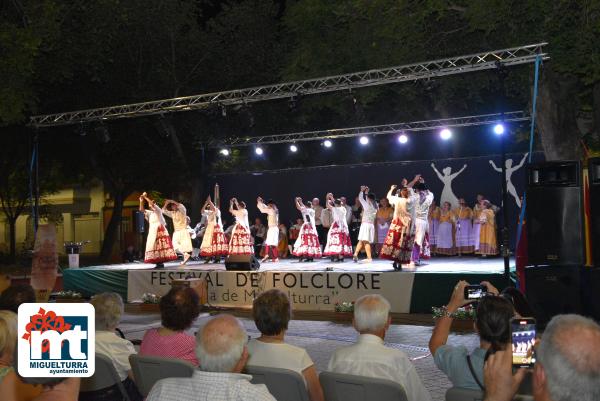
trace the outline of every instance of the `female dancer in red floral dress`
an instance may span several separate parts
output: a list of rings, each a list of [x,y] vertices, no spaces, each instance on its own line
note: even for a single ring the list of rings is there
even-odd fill
[[[399,191],[399,195],[393,195],[397,187],[396,185],[392,185],[387,195],[388,202],[394,207],[393,219],[389,229],[380,254],[381,258],[393,261],[393,266],[395,270],[402,270],[402,264],[410,264],[414,238],[411,241],[410,227],[411,229],[411,215],[408,210],[411,200],[409,193],[408,188],[403,188]]]
[[[301,198],[297,197],[295,200],[296,207],[302,214],[304,223],[301,227],[298,237],[294,243],[293,254],[299,258],[299,262],[305,259],[305,261],[312,262],[314,258],[320,258],[322,253],[316,230],[315,221],[315,212],[312,207],[312,202],[307,202],[305,207]]]
[[[173,247],[172,242],[166,227],[166,223],[160,207],[152,200],[148,198],[145,191],[139,198],[139,210],[144,212],[145,219],[149,222],[149,226],[144,259],[144,263],[155,263],[157,268],[164,268],[164,262],[178,259]],[[148,203],[150,210],[144,208],[144,200]]]

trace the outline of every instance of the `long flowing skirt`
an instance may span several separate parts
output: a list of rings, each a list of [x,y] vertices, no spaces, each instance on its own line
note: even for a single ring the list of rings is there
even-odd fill
[[[468,254],[474,252],[473,232],[473,227],[471,219],[459,219],[456,230],[456,247],[458,252],[462,254]]]
[[[473,240],[473,248],[476,254],[480,247],[480,238],[481,224],[477,221],[476,220],[473,224],[472,236]]]
[[[358,241],[365,241],[369,243],[373,243],[375,238],[375,228],[373,223],[363,222],[360,226],[358,237]]]
[[[393,260],[403,264],[410,263],[413,245],[414,243],[414,237],[410,233],[410,225],[403,225],[400,219],[394,219],[391,224],[379,256],[384,259]]]
[[[337,222],[334,222],[330,228],[327,237],[327,243],[324,250],[323,255],[326,256],[352,256],[352,247],[350,237],[348,232],[344,228],[339,226]]]
[[[386,221],[386,223],[382,225],[378,223],[376,223],[377,231],[377,243],[382,245],[385,241],[390,226]]]
[[[456,249],[454,245],[453,232],[453,225],[448,222],[443,222],[439,224],[437,243],[436,253],[442,255],[456,255]]]
[[[494,226],[490,224],[481,225],[480,237],[479,250],[475,253],[483,255],[494,255],[498,254],[497,242],[496,235],[496,231]]]
[[[157,229],[154,242],[147,244],[144,261],[146,263],[163,263],[168,261],[177,260],[177,256],[173,248],[172,242],[166,229],[161,224]]]
[[[229,255],[249,255],[254,254],[253,248],[250,244],[250,235],[249,231],[245,229],[242,225],[236,224],[232,232],[232,233],[229,245]]]
[[[177,230],[173,233],[173,237],[172,241],[174,249],[182,253],[191,253],[193,249],[190,234],[185,228],[181,230]]]
[[[322,253],[317,233],[313,229],[311,223],[304,223],[301,228],[299,235],[294,244],[293,255],[302,258],[320,258],[322,255]]]
[[[206,253],[210,253],[211,251],[213,235],[216,224],[213,222],[209,223],[208,223],[206,227],[202,238],[202,242],[200,248],[200,254]]]
[[[439,220],[437,219],[431,219],[429,223],[429,243],[432,249],[437,245],[437,234],[439,227]]]
[[[212,232],[210,244],[208,247],[202,247],[200,255],[203,257],[210,257],[227,256],[228,254],[229,247],[224,234],[220,226],[215,225],[211,232]]]

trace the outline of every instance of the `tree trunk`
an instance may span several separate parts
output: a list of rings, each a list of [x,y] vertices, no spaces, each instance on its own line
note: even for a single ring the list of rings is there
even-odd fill
[[[9,232],[10,252],[9,250],[10,258],[13,262],[14,261],[16,257],[16,218],[7,218],[9,225]]]
[[[560,74],[553,71],[551,67],[546,66],[541,77],[538,96],[537,117],[537,125],[543,151],[547,160],[580,160],[582,156],[582,149],[580,143],[581,134],[578,129],[576,117],[580,104],[577,100],[578,84],[576,77]]]
[[[113,194],[114,198],[113,209],[111,218],[105,232],[102,247],[100,254],[100,261],[103,263],[109,263],[115,243],[118,237],[119,231],[121,225],[122,217],[123,204],[125,197],[124,191],[116,190]]]

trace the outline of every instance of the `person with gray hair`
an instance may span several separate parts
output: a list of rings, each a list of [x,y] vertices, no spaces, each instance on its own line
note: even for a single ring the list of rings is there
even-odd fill
[[[385,379],[397,382],[403,387],[409,401],[424,401],[431,400],[431,396],[424,386],[413,365],[405,353],[397,349],[389,348],[384,345],[384,339],[391,323],[390,304],[382,295],[373,294],[363,296],[357,299],[354,306],[353,326],[360,334],[355,344],[337,349],[329,362],[327,370],[338,373]]]
[[[555,316],[546,327],[536,353],[537,361],[533,370],[533,395],[535,401],[600,401],[600,325],[590,319],[577,315],[569,314]],[[525,375],[526,369],[519,369],[513,376],[512,371],[512,354],[510,350],[497,352],[488,358],[484,372],[486,394],[485,401],[511,401]]]
[[[200,366],[190,378],[169,378],[158,381],[153,387],[147,398],[147,401],[250,401],[276,401],[269,392],[264,384],[254,384],[250,383],[252,376],[241,373],[246,364],[248,358],[247,341],[247,334],[241,323],[234,317],[230,315],[217,315],[198,331],[196,351]]]

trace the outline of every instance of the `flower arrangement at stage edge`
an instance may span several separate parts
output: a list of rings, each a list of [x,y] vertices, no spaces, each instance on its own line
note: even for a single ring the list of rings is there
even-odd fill
[[[475,320],[475,308],[471,305],[467,305],[463,307],[458,308],[456,312],[452,313],[452,318],[459,320]],[[437,319],[445,315],[446,311],[446,307],[445,306],[441,307],[432,307],[432,314],[434,319]]]
[[[349,302],[345,301],[343,302],[336,302],[334,308],[335,306],[335,312],[353,312],[354,310],[354,302]]]
[[[160,301],[161,297],[155,294],[151,293],[144,293],[142,296],[142,302],[145,304],[158,304]]]
[[[67,290],[69,291],[60,291],[55,294],[55,298],[58,299],[82,299],[83,295],[79,292],[73,291]]]

